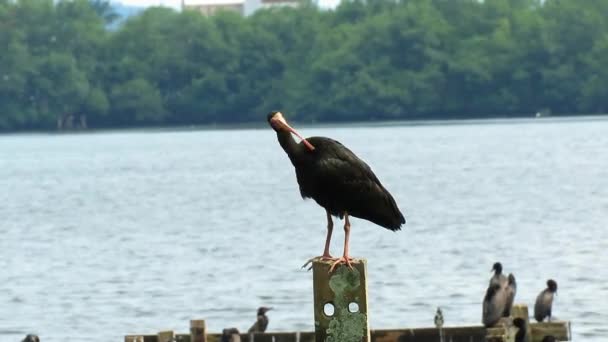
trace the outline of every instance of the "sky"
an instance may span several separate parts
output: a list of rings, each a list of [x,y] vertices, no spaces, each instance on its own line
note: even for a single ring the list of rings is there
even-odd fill
[[[115,2],[119,2],[127,5],[144,6],[157,5],[161,4],[165,6],[171,6],[169,7],[179,8],[180,4],[181,4],[181,0],[114,0]],[[325,7],[333,7],[337,5],[340,0],[319,0],[320,6]]]

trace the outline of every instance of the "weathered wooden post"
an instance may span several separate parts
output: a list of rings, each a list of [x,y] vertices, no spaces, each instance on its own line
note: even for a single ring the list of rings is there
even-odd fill
[[[313,261],[313,269],[314,312],[315,322],[315,342],[370,342],[370,333],[368,319],[367,278],[366,259],[354,259],[352,262],[353,270],[343,265],[338,266],[330,275],[329,270],[332,262],[324,261]]]
[[[191,320],[190,323],[190,341],[193,342],[207,342],[206,333],[206,325],[204,320]]]
[[[529,317],[529,313],[528,306],[524,304],[515,304],[512,308],[511,313],[513,317],[513,319],[518,318],[519,318],[523,319],[526,323],[526,337],[527,335],[529,341],[533,340],[532,339],[532,335]]]
[[[513,325],[512,324],[511,318],[502,317],[494,326],[486,328],[486,342],[513,342],[514,336],[511,332],[513,331],[509,328]]]
[[[531,324],[532,335],[531,342],[541,342],[545,336],[553,336],[559,341],[570,341],[571,339],[570,322],[566,321],[558,321],[556,322],[547,322]]]
[[[174,336],[174,331],[162,331],[158,333],[158,342],[173,342]]]

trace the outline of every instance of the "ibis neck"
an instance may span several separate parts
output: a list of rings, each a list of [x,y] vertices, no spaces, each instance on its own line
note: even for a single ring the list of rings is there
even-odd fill
[[[277,131],[277,137],[281,146],[290,158],[291,162],[295,165],[298,155],[302,152],[301,147],[295,140],[293,136],[290,132],[284,131]]]

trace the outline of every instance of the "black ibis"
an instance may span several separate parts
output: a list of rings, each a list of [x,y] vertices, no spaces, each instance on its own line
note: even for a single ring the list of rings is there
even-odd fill
[[[287,123],[281,112],[273,111],[268,114],[267,119],[270,125],[276,132],[279,143],[288,156],[295,169],[301,195],[304,199],[311,198],[326,210],[327,226],[327,234],[323,255],[310,260],[304,266],[315,259],[332,260],[330,272],[339,264],[343,263],[352,268],[349,252],[350,216],[356,217],[367,220],[393,231],[399,230],[405,222],[404,216],[400,211],[392,195],[387,191],[367,164],[338,141],[324,137],[310,137],[305,139]],[[342,258],[332,258],[329,251],[333,227],[332,216],[343,218],[345,235],[343,254]],[[292,133],[302,140],[298,143],[293,137]]]
[[[557,282],[550,278],[547,282],[547,288],[540,292],[536,299],[534,310],[534,316],[537,321],[541,322],[548,317],[548,320],[551,321],[552,307],[553,300],[555,295],[557,291]]]
[[[259,307],[257,313],[257,318],[255,323],[250,327],[248,331],[249,333],[256,332],[265,332],[269,323],[269,319],[266,315],[266,311],[267,312],[273,308],[267,307]]]

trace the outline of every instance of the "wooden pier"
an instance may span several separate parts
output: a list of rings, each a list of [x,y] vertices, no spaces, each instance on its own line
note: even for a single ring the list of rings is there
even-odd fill
[[[559,341],[570,341],[570,322],[564,321],[541,323],[530,323],[527,305],[514,305],[511,318],[504,318],[491,329],[480,326],[444,327],[438,328],[386,329],[370,330],[368,320],[367,279],[367,265],[365,260],[355,260],[352,271],[342,265],[329,274],[329,263],[320,261],[313,262],[314,321],[315,332],[271,332],[250,334],[246,333],[240,334],[240,342],[514,342],[518,328],[513,325],[513,318],[521,318],[526,322],[528,342],[541,342],[545,336],[552,335]],[[190,333],[180,334],[170,331],[163,331],[150,335],[126,335],[124,342],[220,342],[222,335],[217,333],[208,333],[204,320],[191,320],[190,325]]]

